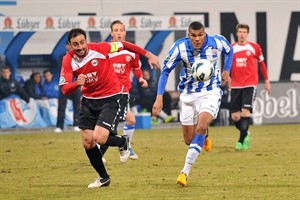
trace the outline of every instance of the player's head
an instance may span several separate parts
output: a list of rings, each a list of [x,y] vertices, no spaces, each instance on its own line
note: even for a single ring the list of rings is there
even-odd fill
[[[120,20],[116,20],[112,22],[110,26],[111,30],[112,41],[116,42],[123,41],[124,41],[126,36],[125,26]]]
[[[247,42],[247,38],[249,33],[250,28],[249,27],[247,24],[237,24],[236,27],[236,34],[238,38],[238,43],[239,43],[243,44]]]
[[[199,50],[202,46],[204,42],[206,34],[204,26],[201,22],[195,21],[191,23],[188,28],[188,36],[190,39],[193,46],[196,50]]]
[[[3,79],[8,80],[10,79],[11,73],[10,67],[6,66],[2,67],[1,71],[1,75]]]
[[[70,45],[71,48],[78,57],[84,57],[86,54],[87,50],[87,46],[86,35],[85,31],[79,28],[74,28],[76,29],[72,29],[68,34],[68,41]]]

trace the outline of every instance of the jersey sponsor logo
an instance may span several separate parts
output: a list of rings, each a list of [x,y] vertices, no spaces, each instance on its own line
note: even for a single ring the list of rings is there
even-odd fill
[[[114,63],[113,66],[115,73],[120,74],[124,74],[125,73],[126,65],[127,64],[121,63]]]
[[[98,66],[98,61],[95,59],[94,58],[91,62],[92,66],[95,66],[93,67]]]
[[[86,83],[90,83],[98,81],[98,79],[97,72],[93,72],[86,74],[87,78],[86,79]]]
[[[236,58],[236,66],[239,67],[246,67],[247,63],[247,58]]]

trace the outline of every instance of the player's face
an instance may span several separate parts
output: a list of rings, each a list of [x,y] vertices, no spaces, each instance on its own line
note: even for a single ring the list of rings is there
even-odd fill
[[[112,27],[111,35],[112,37],[112,41],[117,42],[124,41],[125,39],[126,33],[125,28],[123,24],[114,24]]]
[[[1,76],[2,74],[2,76],[5,80],[9,80],[9,79],[11,75],[11,71],[8,69],[2,69]]]
[[[80,34],[75,37],[71,38],[70,42],[70,46],[71,48],[78,57],[84,57],[86,55],[87,51],[87,42],[85,37],[83,36],[85,35]]]
[[[205,30],[203,29],[205,28],[202,28],[198,30],[189,29],[188,36],[190,39],[193,46],[196,50],[199,50],[202,46],[203,45],[206,34]]]
[[[238,43],[239,43],[243,44],[247,42],[248,32],[246,28],[238,28],[236,35],[237,35],[238,39]]]

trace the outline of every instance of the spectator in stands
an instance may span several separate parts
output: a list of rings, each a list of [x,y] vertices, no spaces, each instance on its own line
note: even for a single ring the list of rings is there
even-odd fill
[[[5,98],[11,95],[17,95],[21,97],[22,99],[28,103],[29,103],[29,97],[28,95],[16,80],[11,77],[11,71],[9,67],[8,66],[4,66],[1,70],[0,85],[0,100]]]
[[[41,74],[38,72],[33,72],[30,77],[31,78],[27,80],[24,85],[24,89],[30,97],[34,98],[35,99],[43,99],[44,97],[44,90],[41,81]]]
[[[148,83],[148,88],[144,88],[139,85],[140,84],[137,85],[138,93],[139,98],[136,98],[136,103],[140,105],[148,111],[146,112],[150,112],[152,111],[152,107],[155,101],[157,92],[157,82],[151,77],[150,72],[149,70],[143,70],[143,74],[144,78]],[[160,118],[166,123],[168,123],[174,120],[176,118],[175,117],[171,115],[171,97],[169,93],[165,91],[164,96],[163,109],[159,115],[157,116]]]
[[[44,92],[44,96],[48,98],[58,98],[59,94],[59,91],[58,80],[54,80],[53,77],[53,75],[49,69],[47,69],[43,71],[44,83],[42,84],[43,86]]]
[[[66,96],[62,93],[61,86],[59,87],[58,104],[58,116],[55,130],[53,132],[60,133],[62,132],[64,128],[65,114],[67,105],[67,101],[68,99],[72,100],[73,106],[73,127],[74,131],[79,132],[80,130],[78,125],[79,125],[80,104],[81,97],[81,93],[79,87],[78,90],[77,88],[75,92],[68,96]],[[70,50],[70,46],[68,42],[67,42],[65,48],[66,46],[66,52],[68,52]]]

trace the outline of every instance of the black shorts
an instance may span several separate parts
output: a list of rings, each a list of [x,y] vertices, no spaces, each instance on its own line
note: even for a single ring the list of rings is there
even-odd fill
[[[243,108],[247,109],[252,113],[254,101],[256,96],[256,87],[246,87],[248,88],[231,89],[231,98],[229,107],[231,112],[232,113],[241,111],[242,107]]]
[[[121,108],[119,116],[120,116],[120,121],[125,121],[127,113],[128,113],[128,108],[130,97],[130,95],[128,94],[122,94],[121,96],[121,100],[120,102]]]
[[[88,99],[84,97],[82,98],[81,103],[81,109],[79,121],[79,128],[81,129],[85,129],[94,130],[95,126],[97,125],[107,129],[108,130],[112,133],[117,134],[117,127],[119,122],[120,102],[121,95],[116,95],[111,97],[100,99]]]

